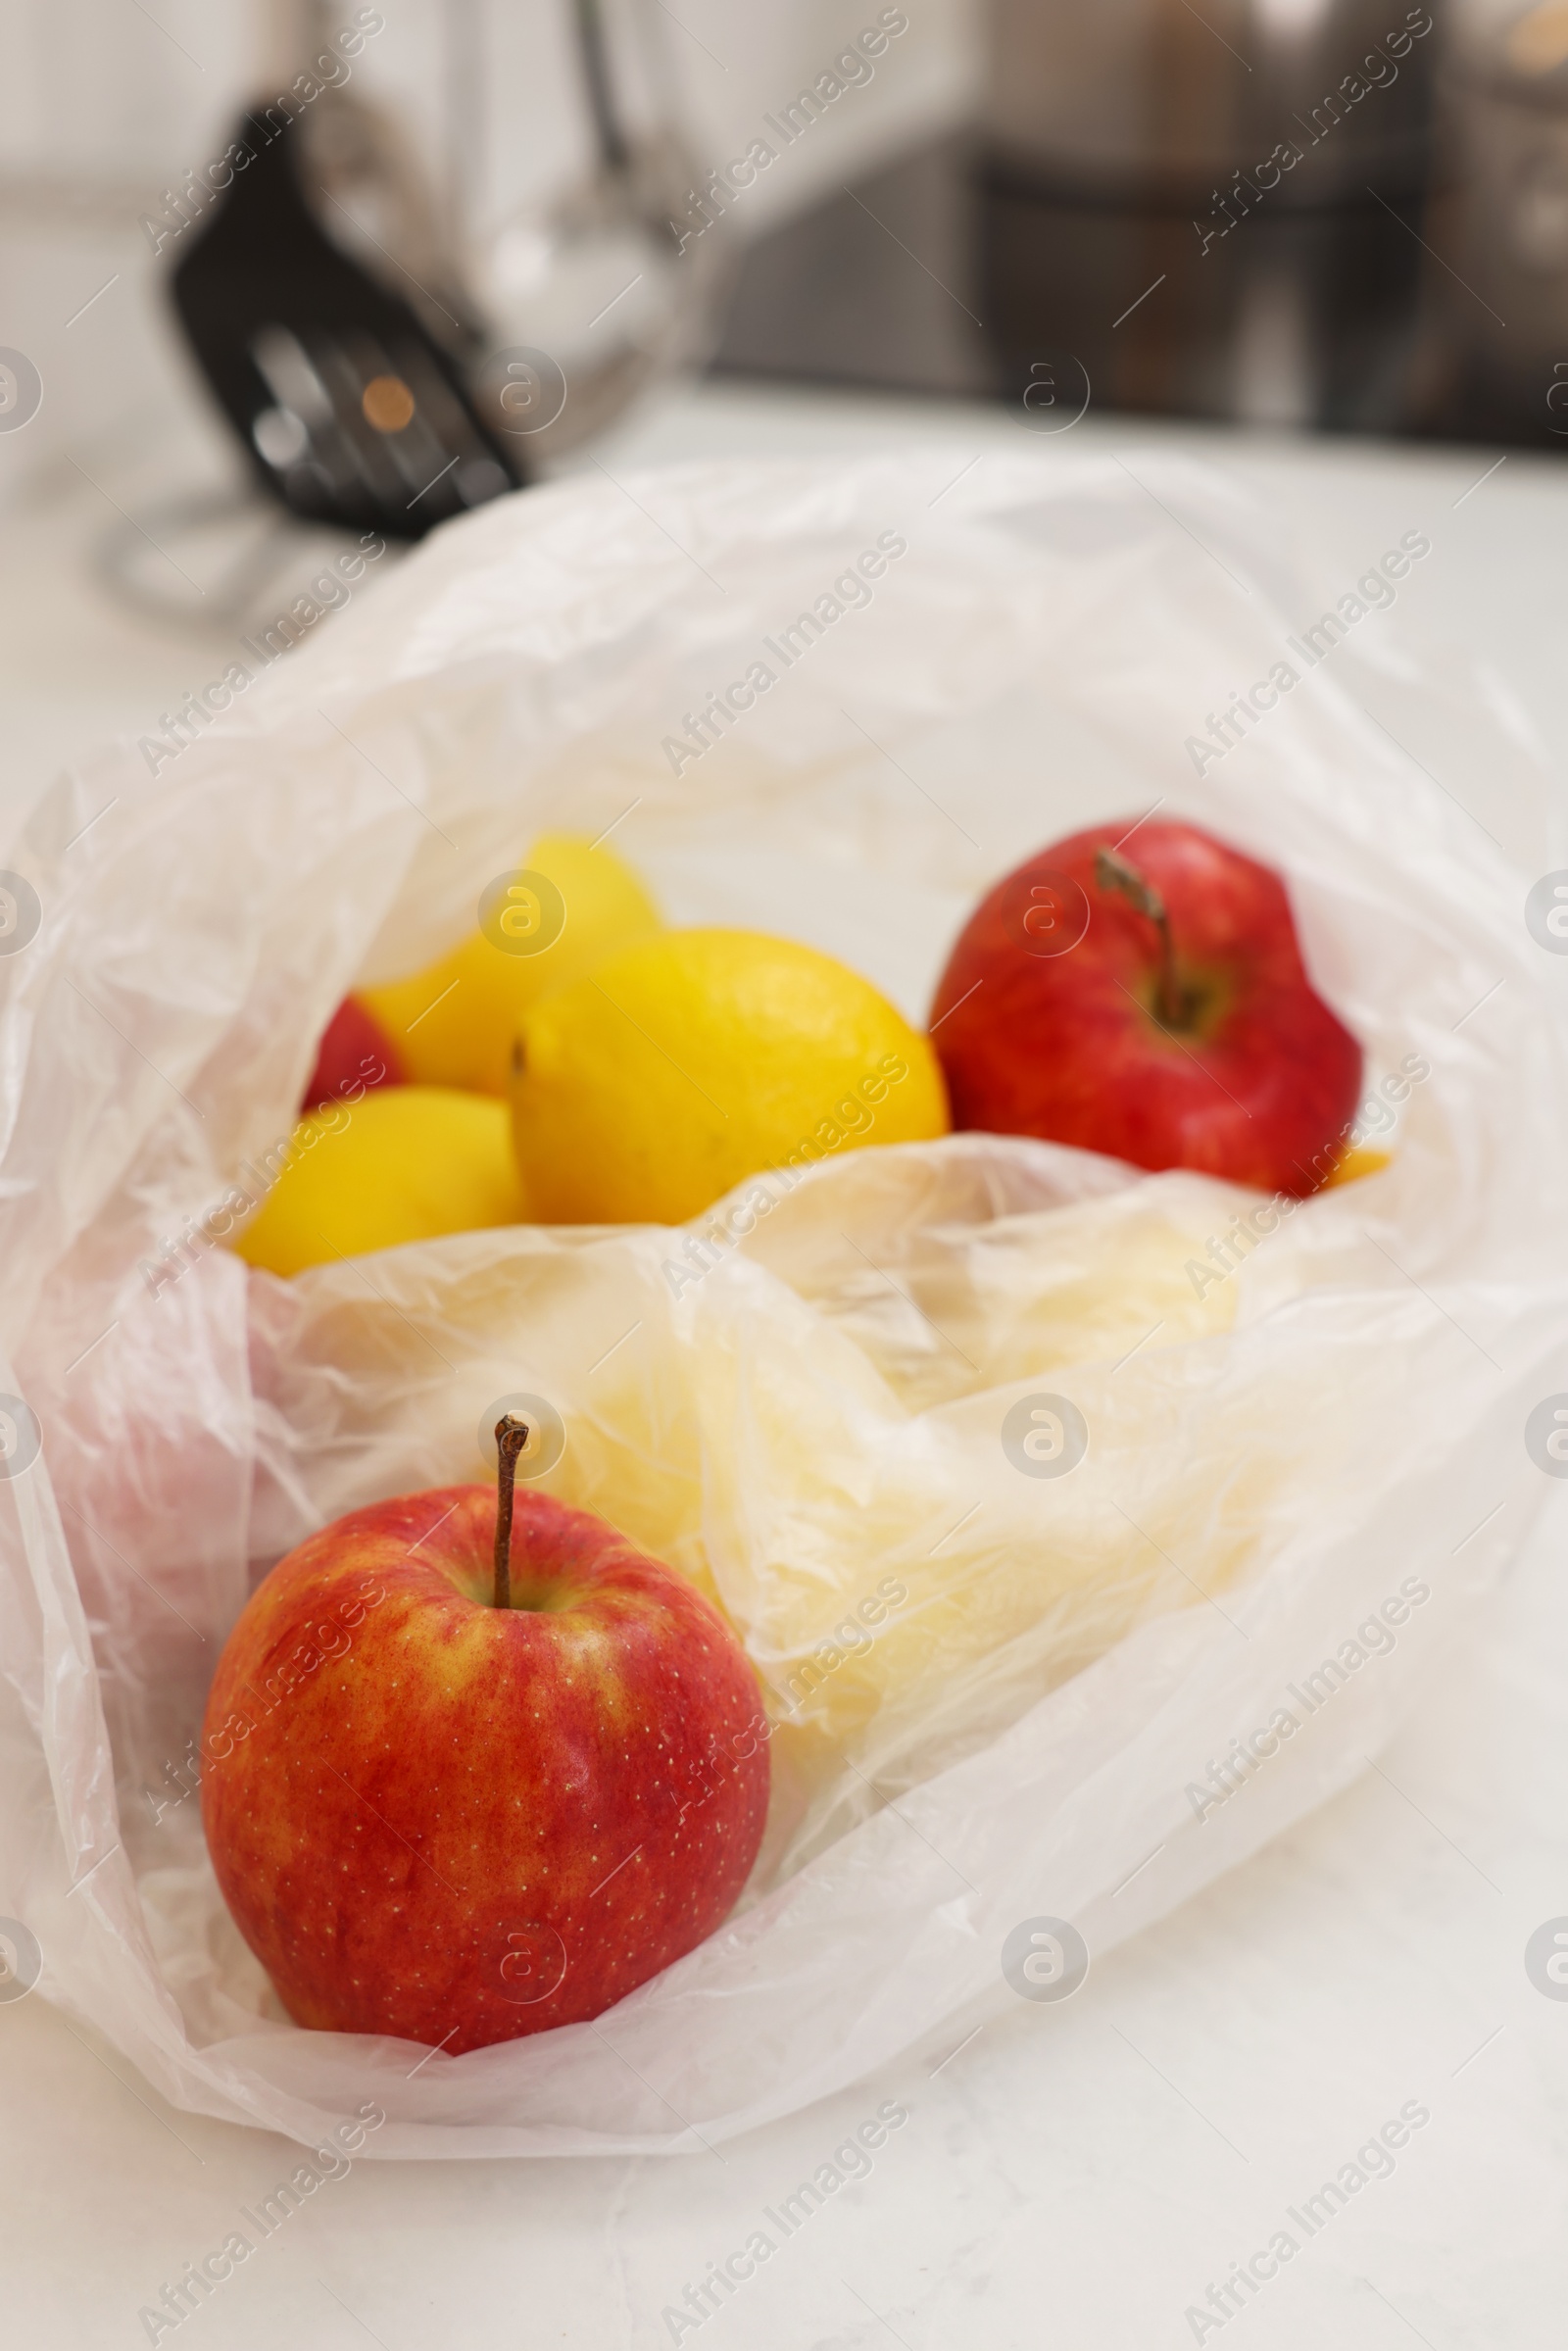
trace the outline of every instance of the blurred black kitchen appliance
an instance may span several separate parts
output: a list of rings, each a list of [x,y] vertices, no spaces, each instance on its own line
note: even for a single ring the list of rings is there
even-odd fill
[[[325,234],[302,180],[307,151],[302,123],[247,114],[228,152],[233,176],[172,273],[173,303],[196,360],[243,444],[258,481],[302,519],[409,541],[525,479],[520,460],[480,418],[466,389],[462,362],[478,351],[479,333],[453,291],[424,293],[426,319]],[[443,342],[426,322],[433,308],[448,321]]]
[[[331,34],[325,0],[266,0],[282,95],[249,112],[223,162],[178,199],[172,295],[187,339],[262,484],[300,518],[409,538],[521,482],[612,424],[647,385],[704,350],[730,263],[723,236],[680,236],[671,224],[695,204],[699,171],[678,131],[656,0],[549,0],[517,27],[500,0],[442,0],[437,16],[444,187],[427,173],[396,112],[346,79],[369,31]],[[517,134],[518,120],[535,121],[550,166],[541,175]],[[523,78],[514,31],[534,69]]]

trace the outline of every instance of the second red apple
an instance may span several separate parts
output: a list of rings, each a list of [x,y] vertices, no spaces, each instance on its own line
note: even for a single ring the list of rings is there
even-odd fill
[[[956,1127],[1028,1135],[1106,1153],[1152,1170],[1183,1166],[1263,1190],[1304,1198],[1323,1182],[1344,1147],[1361,1087],[1361,1047],[1315,991],[1304,964],[1285,885],[1273,871],[1189,823],[1125,820],[1082,831],[1046,849],[992,889],[959,936],[933,1000],[930,1029],[947,1076]]]

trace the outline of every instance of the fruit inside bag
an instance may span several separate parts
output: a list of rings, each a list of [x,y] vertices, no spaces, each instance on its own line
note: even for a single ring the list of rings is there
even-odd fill
[[[1356,704],[1348,646],[1220,757],[1194,758],[1196,717],[1282,661],[1301,591],[1228,494],[1186,467],[1160,481],[1223,568],[1114,465],[1025,456],[952,475],[945,454],[841,470],[712,464],[615,486],[561,484],[451,528],[150,781],[130,750],[65,779],[6,855],[45,909],[37,938],[3,963],[4,1367],[20,1435],[1,1482],[0,1908],[37,1936],[43,1992],[97,2024],[176,2103],[315,2138],[373,2097],[383,2157],[689,2149],[808,2102],[1006,1989],[1004,1946],[1030,1920],[1070,1921],[1092,1957],[1161,1915],[1365,1767],[1438,1655],[1465,1634],[1547,1488],[1523,1432],[1563,1378],[1568,1249],[1552,1191],[1568,1146],[1568,1088],[1518,876]],[[332,1009],[351,986],[386,992],[460,945],[486,889],[540,831],[613,836],[673,922],[764,930],[842,957],[922,1027],[951,944],[990,885],[1077,825],[1155,809],[1208,828],[1283,875],[1314,986],[1365,1050],[1360,1134],[1392,1154],[1382,1170],[1312,1196],[1230,1262],[1212,1247],[1262,1196],[1184,1170],[1151,1175],[1092,1151],[977,1131],[829,1155],[760,1209],[746,1182],[689,1227],[500,1225],[272,1277],[205,1239],[204,1213],[288,1131]],[[774,1792],[760,1860],[730,1921],[602,2020],[411,2067],[410,2044],[293,2026],[223,1907],[200,1833],[196,1739],[217,1656],[257,1577],[331,1519],[390,1495],[494,1476],[483,1432],[521,1398],[561,1439],[539,1488],[608,1519],[724,1611],[760,1679]],[[1439,697],[1524,771],[1531,759],[1473,693],[1390,659],[1379,692]]]

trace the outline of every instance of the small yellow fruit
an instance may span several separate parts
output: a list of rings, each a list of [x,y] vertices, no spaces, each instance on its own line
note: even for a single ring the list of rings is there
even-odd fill
[[[1362,1144],[1347,1149],[1324,1180],[1324,1189],[1346,1184],[1380,1172],[1392,1163],[1392,1154],[1376,1146]]]
[[[591,975],[538,1005],[523,1024],[512,1094],[516,1153],[532,1214],[545,1222],[678,1222],[697,1214],[748,1174],[786,1163],[803,1164],[859,1145],[931,1139],[949,1131],[948,1101],[934,1050],[868,982],[823,954],[795,943],[742,931],[702,929],[662,933],[605,961]]]
[[[498,916],[439,960],[409,979],[358,992],[360,1000],[385,1028],[413,1083],[463,1087],[502,1097],[507,1091],[513,1042],[522,1018],[543,996],[577,979],[600,958],[661,928],[659,911],[638,878],[610,848],[596,848],[581,836],[541,835],[518,871],[543,875],[558,895],[544,906],[519,879],[517,904],[500,906]]]
[[[232,1243],[249,1264],[287,1277],[315,1264],[457,1231],[514,1223],[525,1214],[503,1104],[466,1092],[417,1086],[392,1086],[368,1092],[351,1107],[343,1102],[303,1118],[294,1131],[286,1165],[259,1212]]]

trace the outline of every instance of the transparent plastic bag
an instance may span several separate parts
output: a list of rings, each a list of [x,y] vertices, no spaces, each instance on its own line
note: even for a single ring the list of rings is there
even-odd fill
[[[174,2103],[314,2140],[369,2097],[389,2118],[367,2147],[380,2157],[691,2150],[831,2092],[962,2010],[1008,1998],[1002,1950],[1024,1921],[1068,1920],[1094,1955],[1158,1917],[1360,1771],[1487,1593],[1546,1490],[1523,1425],[1563,1377],[1568,1272],[1554,1187],[1568,1153],[1568,1089],[1516,875],[1354,699],[1359,643],[1309,668],[1283,649],[1302,611],[1276,542],[1210,477],[1170,465],[1154,499],[1112,463],[1029,453],[953,472],[946,451],[841,469],[723,463],[531,491],[446,530],[151,777],[129,746],[62,780],[5,857],[38,892],[39,934],[0,963],[0,1386],[26,1401],[0,1492],[0,1906],[38,1939],[43,1993],[100,2027]],[[1389,1168],[1307,1201],[1217,1284],[1190,1272],[1253,1196],[1026,1141],[978,1135],[831,1155],[763,1208],[742,1188],[702,1229],[471,1233],[273,1282],[199,1237],[238,1167],[285,1136],[323,1023],[348,985],[414,970],[467,929],[479,892],[544,827],[614,835],[674,918],[782,930],[843,955],[920,1019],[952,938],[984,885],[1078,823],[1155,807],[1205,824],[1286,873],[1314,981],[1367,1048],[1368,1130],[1398,1126]],[[194,1745],[212,1665],[256,1575],[317,1525],[379,1495],[484,1474],[482,1415],[518,1392],[548,1398],[567,1437],[548,1487],[613,1519],[722,1601],[768,1690],[775,1794],[762,1859],[731,1923],[600,2022],[454,2057],[294,2028],[225,1916],[201,1840]],[[1205,712],[1283,659],[1300,676],[1224,758],[1194,759]],[[1032,1475],[1017,1438],[1041,1397],[1069,1399],[1089,1437],[1070,1475]],[[1385,682],[1494,729],[1499,759],[1532,760],[1462,680],[1422,678],[1394,643]]]

